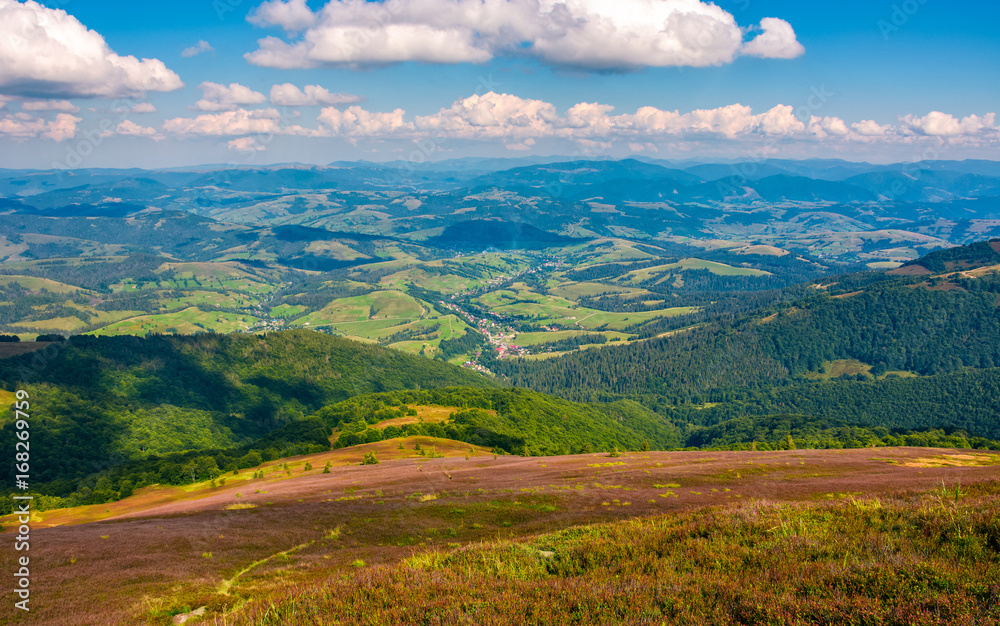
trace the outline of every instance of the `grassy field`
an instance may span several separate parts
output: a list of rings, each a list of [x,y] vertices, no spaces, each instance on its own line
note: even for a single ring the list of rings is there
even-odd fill
[[[361,253],[340,242],[332,241],[317,241],[311,243],[306,247],[305,252],[318,255],[325,256],[338,260],[345,261],[351,261],[370,257]]]
[[[149,333],[180,334],[192,334],[206,331],[224,333],[246,330],[258,322],[259,318],[250,315],[221,312],[205,312],[194,306],[175,313],[137,316],[114,323],[90,333],[96,335],[144,335]]]
[[[400,623],[510,623],[512,615],[545,625],[614,623],[619,624],[683,623],[688,624],[916,623],[927,624],[994,623],[1000,616],[995,583],[1000,570],[988,546],[995,541],[997,514],[975,507],[997,503],[997,486],[977,489],[971,503],[948,502],[948,494],[930,495],[921,503],[898,499],[862,498],[825,506],[753,503],[678,515],[660,516],[629,523],[609,523],[517,540],[492,540],[461,548],[417,554],[397,565],[380,565],[305,590],[294,589],[240,608],[221,618],[224,625],[312,624],[317,616],[347,624]]]
[[[260,275],[242,268],[237,262],[200,262],[198,263],[164,263],[156,272],[164,277],[157,280],[139,283],[131,279],[126,279],[112,286],[113,291],[123,292],[153,290],[188,290],[195,291],[200,289],[239,292],[243,294],[265,294],[273,292],[279,282],[280,273],[273,270],[263,271]]]
[[[869,365],[857,360],[837,360],[824,362],[822,371],[806,373],[806,377],[817,380],[830,380],[838,378],[842,376],[852,376],[863,375],[870,378],[874,378],[872,372],[873,366]],[[907,371],[890,371],[882,374],[877,378],[882,379],[891,376],[895,376],[905,378],[910,378],[918,375]]]
[[[769,273],[761,270],[732,266],[720,263],[698,259],[684,259],[676,263],[666,264],[638,270],[629,273],[615,280],[622,284],[638,284],[659,278],[659,282],[663,282],[669,279],[673,274],[687,270],[707,270],[714,274],[722,276],[747,276],[756,277],[770,275]]]
[[[25,289],[31,291],[39,291],[43,289],[53,293],[72,293],[83,291],[81,288],[40,277],[11,275],[9,276],[0,276],[0,286],[6,287],[12,284],[19,284]]]
[[[181,307],[200,306],[232,308],[239,309],[252,307],[260,305],[260,298],[245,293],[233,291],[204,291],[198,290],[185,293],[182,297],[160,299],[160,303],[164,308],[173,309]]]
[[[299,326],[309,325],[313,327],[335,325],[339,323],[351,322],[416,320],[421,318],[428,312],[420,302],[408,295],[398,291],[379,291],[366,295],[334,300],[320,310],[295,319],[291,324]]]
[[[636,244],[627,240],[608,238],[599,238],[594,241],[567,247],[567,252],[571,253],[574,262],[579,265],[642,260],[653,258],[651,254],[636,248]]]
[[[248,470],[224,476],[226,484],[147,488],[118,503],[37,513],[32,521],[32,562],[46,574],[32,579],[32,610],[16,624],[171,624],[174,618],[204,607],[203,623],[240,625],[461,623],[606,624],[788,624],[811,623],[954,624],[993,623],[999,618],[1000,456],[989,453],[910,448],[821,451],[632,453],[533,458],[494,455],[463,443],[417,438],[387,441],[263,464],[263,479]],[[14,551],[1,552],[0,567],[13,568]],[[368,451],[382,463],[358,465]],[[418,445],[443,456],[420,456]],[[11,538],[11,517],[0,520]]]
[[[530,317],[532,322],[539,326],[556,325],[563,327],[575,327],[586,330],[591,330],[606,326],[610,330],[621,330],[627,327],[659,318],[686,315],[698,310],[693,307],[678,307],[654,311],[617,313],[600,311],[580,306],[565,298],[552,295],[543,295],[533,292],[523,283],[515,283],[508,289],[489,293],[477,299],[479,305],[489,310],[524,317]]]
[[[296,327],[321,328],[352,338],[368,341],[389,340],[392,347],[414,353],[424,352],[427,356],[433,356],[434,351],[441,340],[459,337],[468,332],[468,325],[456,315],[441,315],[425,304],[404,293],[396,291],[380,291],[362,296],[334,300],[322,309],[296,318],[290,324]],[[392,342],[392,336],[407,333],[417,335],[415,339],[404,339]]]
[[[411,406],[417,413],[417,415],[389,419],[381,421],[373,425],[374,428],[382,429],[388,426],[400,426],[422,422],[429,423],[439,423],[446,422],[453,412],[464,410],[460,407],[420,406]],[[487,411],[495,415],[496,411]]]
[[[629,287],[591,282],[571,283],[562,283],[556,282],[555,286],[550,289],[550,293],[572,300],[576,300],[582,297],[588,297],[604,295],[619,295],[636,298],[653,294],[647,290]]]

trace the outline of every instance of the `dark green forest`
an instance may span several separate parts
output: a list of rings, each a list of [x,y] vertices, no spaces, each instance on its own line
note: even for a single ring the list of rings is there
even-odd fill
[[[610,396],[659,395],[675,404],[698,403],[733,390],[789,384],[821,368],[824,362],[852,358],[874,366],[872,373],[877,376],[894,370],[929,375],[958,371],[965,367],[990,368],[1000,365],[1000,277],[994,276],[964,280],[948,291],[916,287],[908,280],[873,283],[859,293],[836,296],[817,290],[811,297],[728,324],[714,323],[682,333],[625,346],[580,352],[540,363],[517,360],[494,361],[490,367],[516,385],[579,399],[602,399]]]

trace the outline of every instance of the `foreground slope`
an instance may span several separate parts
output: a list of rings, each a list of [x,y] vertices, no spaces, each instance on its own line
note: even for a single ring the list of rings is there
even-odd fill
[[[501,456],[427,440],[409,440],[394,461],[389,441],[261,465],[262,478],[243,471],[224,485],[200,484],[163,502],[154,488],[107,507],[116,519],[92,521],[106,512],[95,509],[42,513],[33,532],[33,563],[46,574],[33,580],[33,597],[41,601],[23,623],[170,624],[174,617],[204,607],[207,623],[240,624],[472,622],[485,624],[534,623],[705,623],[790,622],[790,614],[825,615],[836,621],[854,613],[885,623],[961,623],[994,619],[1000,524],[997,503],[1000,457],[991,453],[910,448],[830,451],[630,453],[617,457],[601,454],[537,458]],[[440,459],[415,455],[415,443],[457,454]],[[366,449],[385,457],[379,465],[357,465]],[[13,551],[0,552],[0,567],[13,567]]]

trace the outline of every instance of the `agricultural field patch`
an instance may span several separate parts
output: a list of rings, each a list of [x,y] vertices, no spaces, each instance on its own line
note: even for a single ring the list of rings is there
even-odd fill
[[[36,291],[46,290],[53,293],[73,293],[83,291],[81,288],[69,285],[45,278],[30,276],[7,275],[5,276],[0,276],[0,286],[5,287],[15,284],[22,286],[25,290]]]
[[[417,320],[424,316],[427,312],[423,305],[409,295],[397,291],[378,291],[366,295],[334,300],[319,310],[294,320],[293,325],[302,326],[307,324],[312,327],[333,325],[348,322]]]
[[[516,283],[509,289],[493,292],[481,297],[476,301],[479,305],[488,310],[513,316],[539,326],[555,325],[562,328],[573,327],[589,330],[600,329],[621,330],[627,327],[647,322],[659,318],[687,315],[695,311],[697,307],[677,307],[660,310],[637,312],[606,312],[580,306],[565,298],[549,295],[542,295],[529,290],[525,284]]]
[[[206,312],[194,306],[175,313],[144,315],[129,318],[106,326],[90,333],[96,335],[123,335],[170,334],[192,334],[200,332],[214,332],[223,333],[247,331],[260,321],[260,318],[247,314],[239,314],[215,311]]]

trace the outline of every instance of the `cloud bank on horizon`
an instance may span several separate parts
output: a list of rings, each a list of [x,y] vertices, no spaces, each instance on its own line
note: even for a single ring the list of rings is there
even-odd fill
[[[420,141],[428,138],[440,142],[452,140],[499,141],[509,150],[526,150],[542,139],[559,139],[595,148],[627,143],[635,151],[657,151],[657,142],[713,140],[737,141],[758,138],[821,142],[889,142],[912,144],[922,141],[947,139],[955,143],[980,144],[1000,141],[1000,130],[994,113],[959,118],[939,111],[922,116],[902,115],[896,124],[880,124],[869,119],[850,123],[837,117],[809,115],[803,120],[791,105],[779,105],[756,114],[750,107],[739,104],[687,112],[644,106],[631,113],[614,114],[614,106],[582,102],[561,113],[554,104],[503,93],[490,92],[460,99],[430,115],[409,115],[401,108],[379,113],[355,104],[344,109],[332,106],[322,108],[312,126],[302,126],[300,112],[293,107],[252,109],[232,107],[222,113],[173,118],[164,123],[166,133],[181,136],[241,137],[282,135],[321,138],[344,138],[356,143],[359,139]],[[298,100],[283,100],[287,91],[303,93],[292,85],[277,85],[271,91],[273,104]],[[326,91],[316,86],[307,86],[306,91]],[[229,142],[235,148],[248,142]]]
[[[189,79],[201,93],[181,105],[156,106],[149,100],[154,94],[181,91],[186,82],[162,60],[117,53],[100,34],[64,10],[49,8],[32,0],[0,0],[0,139],[22,143],[124,138],[188,145],[193,140],[216,141],[221,150],[249,153],[264,152],[274,137],[296,137],[303,141],[341,139],[344,144],[392,155],[408,143],[428,140],[488,146],[515,152],[565,148],[592,153],[605,151],[646,152],[724,144],[743,154],[749,145],[808,145],[828,148],[941,145],[987,148],[1000,144],[1000,130],[994,113],[900,112],[892,122],[820,114],[828,95],[822,85],[801,105],[778,101],[757,110],[736,101],[684,111],[652,97],[632,108],[602,103],[600,96],[567,106],[496,89],[459,98],[439,97],[436,112],[410,113],[405,93],[389,106],[365,106],[366,96],[317,84],[272,80],[282,73],[307,74],[318,84],[317,72],[374,74],[398,63],[444,66],[493,63],[498,60],[551,67],[554,76],[567,69],[575,76],[634,75],[657,68],[713,68],[735,63],[742,56],[780,65],[807,53],[790,21],[768,16],[741,26],[733,14],[713,3],[691,0],[333,0],[313,9],[303,0],[268,0],[247,10],[245,29],[268,28],[278,32],[258,39],[255,50],[240,51],[245,72],[212,80]],[[173,61],[222,55],[208,31],[203,39],[177,46]],[[123,116],[94,130],[84,119],[111,110]],[[264,84],[248,80],[257,76],[273,78]]]

